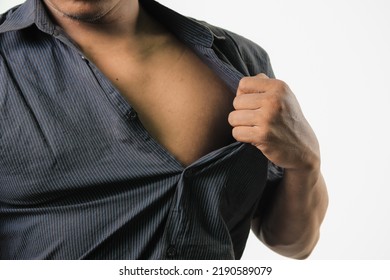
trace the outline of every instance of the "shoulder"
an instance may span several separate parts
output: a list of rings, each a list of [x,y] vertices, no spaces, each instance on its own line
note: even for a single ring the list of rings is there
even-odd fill
[[[200,23],[210,29],[215,37],[215,49],[225,56],[235,66],[245,67],[247,69],[237,69],[239,70],[243,70],[248,73],[242,73],[249,75],[255,75],[260,73],[264,73],[271,77],[274,76],[271,65],[269,55],[261,46],[247,38],[244,37],[234,32],[209,24],[209,23],[200,21]]]
[[[9,10],[3,13],[0,13],[0,28],[1,26],[5,21],[9,14],[13,13],[11,12],[16,8]]]
[[[13,7],[1,14],[0,15],[0,34],[5,32],[9,30],[11,25],[15,22],[14,15],[18,16],[17,15],[17,12],[21,5],[18,5]],[[23,20],[19,18],[18,21]]]

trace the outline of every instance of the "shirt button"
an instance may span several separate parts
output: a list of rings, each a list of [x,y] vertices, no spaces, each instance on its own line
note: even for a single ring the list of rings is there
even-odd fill
[[[55,29],[54,28],[53,35],[54,36],[56,37],[59,36],[60,34],[59,30]]]
[[[132,110],[129,114],[129,117],[131,121],[133,121],[137,119],[137,112],[133,111]]]
[[[176,256],[177,254],[177,248],[176,250],[175,246],[171,245],[172,246],[169,246],[166,252],[167,256],[171,258]]]

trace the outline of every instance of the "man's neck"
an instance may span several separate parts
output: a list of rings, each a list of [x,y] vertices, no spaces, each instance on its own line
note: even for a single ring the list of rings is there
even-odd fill
[[[92,19],[84,18],[76,14],[77,10],[72,3],[78,1],[66,1],[44,0],[46,7],[56,22],[81,49],[88,54],[103,50],[111,51],[117,48],[123,48],[132,49],[136,51],[142,48],[140,38],[146,33],[151,30],[151,20],[141,9],[137,0],[123,0],[113,1],[113,5],[101,10],[103,14],[95,14],[100,17]],[[62,4],[67,2],[71,4]]]

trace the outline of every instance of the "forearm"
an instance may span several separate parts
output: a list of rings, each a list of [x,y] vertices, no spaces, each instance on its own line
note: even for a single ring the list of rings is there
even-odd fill
[[[287,84],[280,80],[270,79],[265,74],[260,74],[253,77],[246,77],[241,79],[233,105],[235,110],[229,114],[229,122],[233,128],[233,137],[238,141],[250,143],[258,148],[268,160],[286,171],[280,184],[275,189],[271,189],[273,193],[265,209],[258,210],[260,218],[253,219],[252,228],[260,239],[273,250],[285,256],[296,258],[305,258],[311,253],[319,237],[319,228],[324,217],[328,202],[326,187],[320,171],[320,154],[319,145],[314,132],[305,118],[295,96]]]
[[[267,210],[267,215],[263,217],[262,221],[254,221],[254,230],[257,236],[269,247],[276,252],[282,255],[293,258],[302,259],[309,256],[317,242],[319,237],[319,229],[325,215],[328,203],[328,199],[326,187],[324,180],[318,168],[314,168],[309,171],[286,170],[283,179],[275,191],[272,203]]]

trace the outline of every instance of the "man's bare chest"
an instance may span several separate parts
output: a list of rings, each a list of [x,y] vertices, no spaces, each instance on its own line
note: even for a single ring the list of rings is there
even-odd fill
[[[179,48],[163,55],[157,56],[141,65],[132,63],[130,58],[114,59],[115,63],[107,61],[102,61],[100,67],[105,74],[129,103],[136,111],[143,125],[153,138],[172,154],[182,165],[188,165],[207,153],[226,145],[232,142],[231,129],[227,121],[229,113],[233,110],[232,103],[234,95],[209,67],[204,64],[197,56],[188,49]]]

